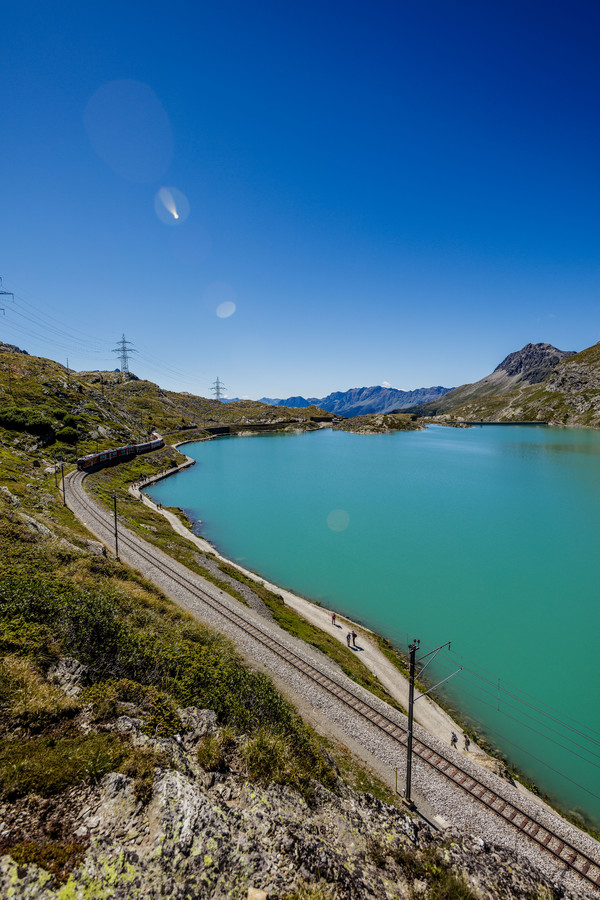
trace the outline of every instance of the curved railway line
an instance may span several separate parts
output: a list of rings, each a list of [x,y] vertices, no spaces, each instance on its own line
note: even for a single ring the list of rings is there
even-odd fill
[[[407,741],[407,730],[312,664],[244,616],[243,611],[235,612],[203,590],[191,578],[187,578],[150,549],[140,537],[133,539],[123,527],[119,529],[119,545],[128,549],[139,556],[146,566],[157,568],[165,576],[250,636],[338,700],[405,748]],[[454,784],[544,851],[595,888],[600,890],[600,861],[593,858],[525,811],[422,740],[413,738],[413,752],[418,758]],[[68,477],[72,487],[81,489],[77,499],[96,526],[98,536],[106,539],[102,532],[112,534],[111,516],[107,511],[105,516],[87,496],[83,483],[88,473],[74,472]]]

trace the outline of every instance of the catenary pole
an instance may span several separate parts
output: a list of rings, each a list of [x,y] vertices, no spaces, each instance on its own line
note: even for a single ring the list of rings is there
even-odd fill
[[[120,561],[119,557],[118,542],[117,512],[116,498],[116,494],[113,494],[114,508],[114,524],[115,546],[115,552],[116,560]]]
[[[416,658],[416,652],[421,642],[415,638],[412,644],[409,645],[409,688],[408,721],[407,756],[406,769],[406,781],[404,802],[411,807],[413,806],[411,794],[412,768],[413,721],[414,713],[414,696],[415,680]]]
[[[421,642],[415,638],[413,643],[409,645],[409,698],[407,752],[406,783],[404,801],[406,805],[412,808],[414,806],[411,795],[412,767],[413,726],[414,712],[414,703],[441,685],[445,683],[461,671],[463,667],[460,668],[421,694],[415,699],[414,695],[416,672],[416,664],[430,657],[429,661],[420,670],[420,676],[441,650],[448,646],[450,650],[451,642],[446,643],[416,659],[416,652]]]

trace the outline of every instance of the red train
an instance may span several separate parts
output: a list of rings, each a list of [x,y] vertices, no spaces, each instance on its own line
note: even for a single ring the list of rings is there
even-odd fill
[[[83,470],[104,466],[118,460],[133,457],[139,454],[151,451],[164,446],[164,442],[161,437],[144,443],[121,447],[87,455],[78,459],[77,464],[78,469]]]

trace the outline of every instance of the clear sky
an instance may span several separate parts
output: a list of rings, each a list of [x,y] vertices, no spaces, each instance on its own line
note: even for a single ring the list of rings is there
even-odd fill
[[[529,342],[545,341],[567,350],[580,350],[600,339],[599,253],[599,5],[597,0],[470,0],[303,2],[83,0],[0,1],[2,52],[0,56],[0,275],[16,299],[0,298],[0,339],[82,370],[118,366],[113,349],[123,333],[138,351],[129,368],[167,388],[207,395],[218,375],[231,396],[322,396],[334,390],[385,383],[402,389],[469,382],[488,374],[504,356]]]

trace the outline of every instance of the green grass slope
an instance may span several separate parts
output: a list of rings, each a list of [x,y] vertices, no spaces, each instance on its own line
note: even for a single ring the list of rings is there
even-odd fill
[[[113,372],[74,372],[53,361],[4,350],[0,354],[0,442],[5,437],[14,446],[30,452],[46,448],[67,461],[99,449],[144,440],[153,428],[163,434],[181,435],[181,439],[207,436],[217,429],[238,431],[316,428],[318,420],[330,415],[315,407],[292,409],[271,406],[253,401],[240,401],[228,404],[187,393],[165,391],[154,383]]]
[[[553,425],[562,425],[599,428],[600,424],[600,342],[568,358],[558,364],[544,381],[538,384],[523,386],[508,392],[491,396],[473,397],[453,405],[443,411],[444,417],[463,419],[467,421],[543,421]]]

